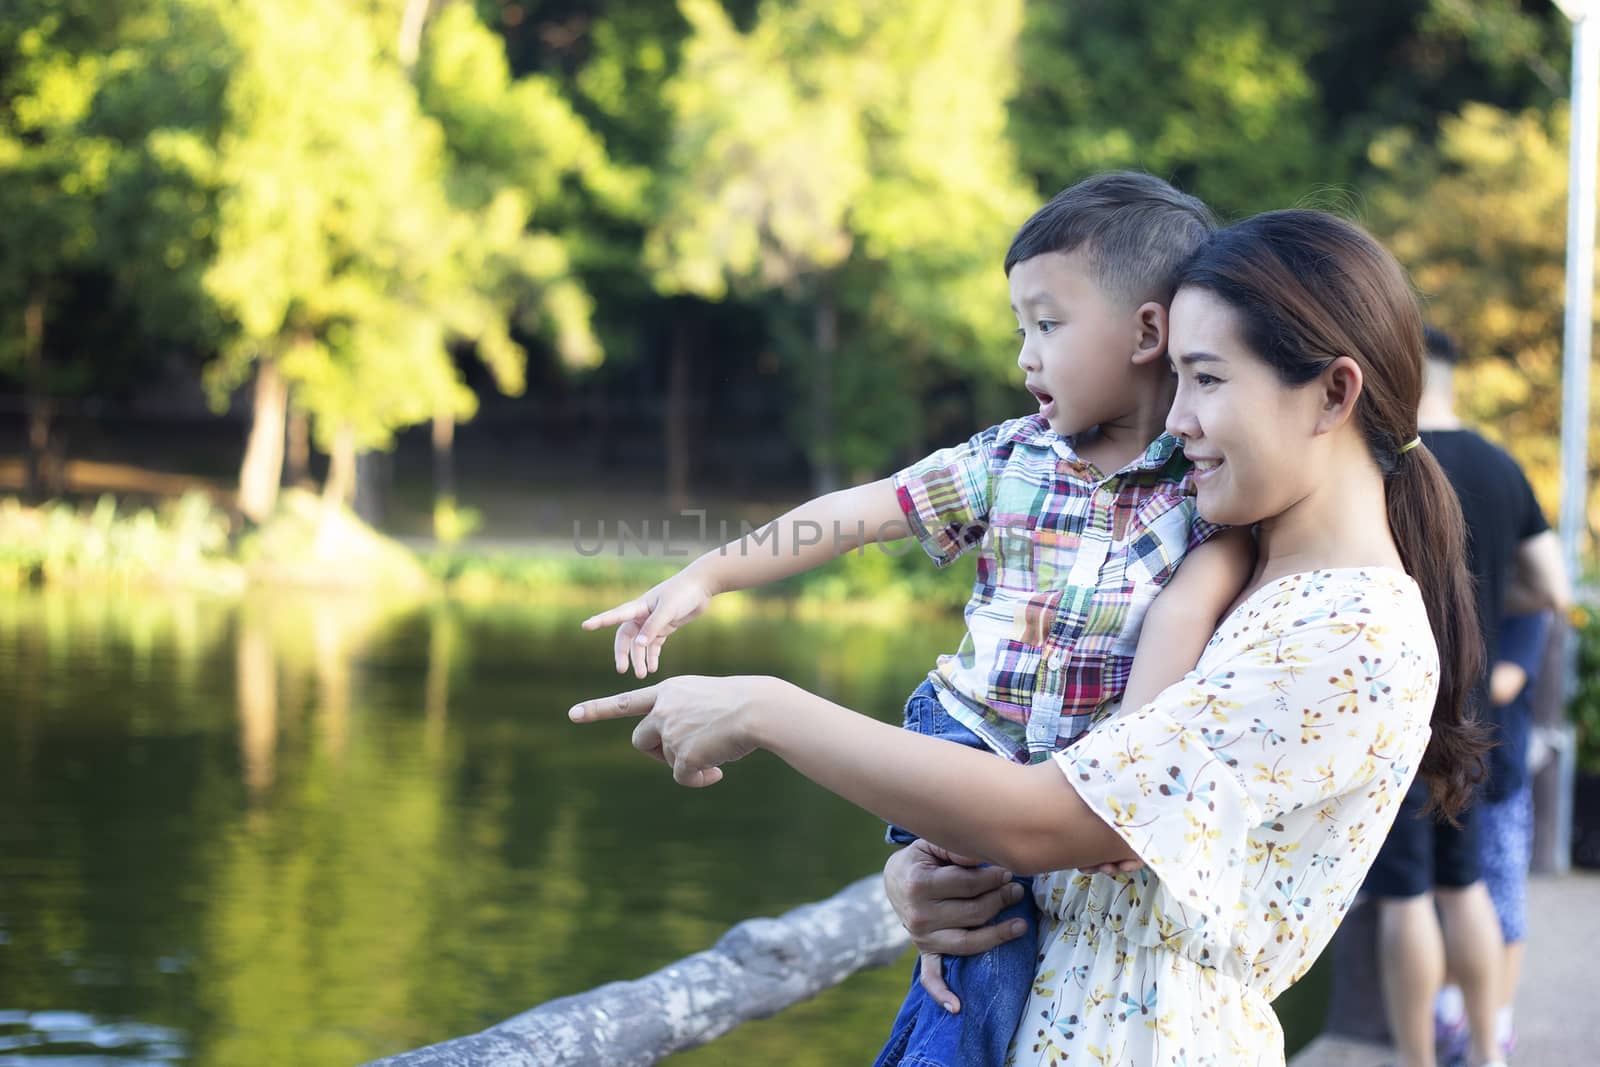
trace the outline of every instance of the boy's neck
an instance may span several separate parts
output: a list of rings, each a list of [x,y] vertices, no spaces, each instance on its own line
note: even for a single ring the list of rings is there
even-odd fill
[[[1139,457],[1159,434],[1160,429],[1143,436],[1108,424],[1101,424],[1072,437],[1073,451],[1083,460],[1091,464],[1104,474],[1109,475],[1121,469]]]
[[[1137,459],[1164,431],[1174,392],[1163,373],[1159,388],[1149,391],[1142,401],[1115,418],[1104,421],[1073,437],[1074,452],[1106,474],[1113,473]]]

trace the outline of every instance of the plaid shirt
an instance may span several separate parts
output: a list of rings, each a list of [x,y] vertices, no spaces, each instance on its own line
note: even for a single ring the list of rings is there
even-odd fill
[[[1220,528],[1198,519],[1188,463],[1174,438],[1164,434],[1125,468],[1107,477],[1075,454],[1069,439],[1051,431],[1044,417],[1035,414],[985,430],[959,446],[941,450],[893,476],[899,502],[920,544],[941,568],[980,545],[975,586],[965,611],[967,631],[956,654],[941,655],[930,677],[946,710],[999,753],[1021,763],[1040,761],[1076,740],[1115,706],[1125,688],[1145,611],[1186,554]]]

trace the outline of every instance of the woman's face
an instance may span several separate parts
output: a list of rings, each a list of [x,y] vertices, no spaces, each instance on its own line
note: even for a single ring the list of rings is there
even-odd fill
[[[1207,290],[1186,287],[1177,293],[1170,310],[1169,353],[1179,384],[1165,428],[1180,439],[1194,467],[1198,510],[1206,520],[1229,525],[1248,525],[1285,513],[1316,488],[1325,450],[1314,440],[1322,391],[1312,386],[1287,387],[1265,361],[1245,345],[1236,311]]]

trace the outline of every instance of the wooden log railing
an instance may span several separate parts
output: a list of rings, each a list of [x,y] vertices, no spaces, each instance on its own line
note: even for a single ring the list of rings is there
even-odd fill
[[[481,1032],[378,1060],[368,1067],[636,1067],[711,1041],[749,1019],[766,1017],[833,986],[863,967],[889,965],[907,948],[908,938],[884,896],[880,875],[870,875],[827,899],[798,907],[780,917],[749,919],[733,927],[712,947],[640,979],[613,983],[546,1003]]]

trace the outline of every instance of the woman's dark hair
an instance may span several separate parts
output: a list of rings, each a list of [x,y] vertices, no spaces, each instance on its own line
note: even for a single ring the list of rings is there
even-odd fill
[[[1385,478],[1388,522],[1405,568],[1420,587],[1439,653],[1439,690],[1431,720],[1432,734],[1419,770],[1430,790],[1430,807],[1452,818],[1466,806],[1474,784],[1483,777],[1484,733],[1468,707],[1469,696],[1483,669],[1484,655],[1466,553],[1466,534],[1458,497],[1426,445],[1400,451],[1416,434],[1423,377],[1424,323],[1402,267],[1382,246],[1356,225],[1319,211],[1288,210],[1265,213],[1221,230],[1192,258],[1181,274],[1179,286],[1205,289],[1232,307],[1240,317],[1244,341],[1291,387],[1311,382],[1338,357],[1348,356],[1361,367],[1364,383],[1353,417]]]

